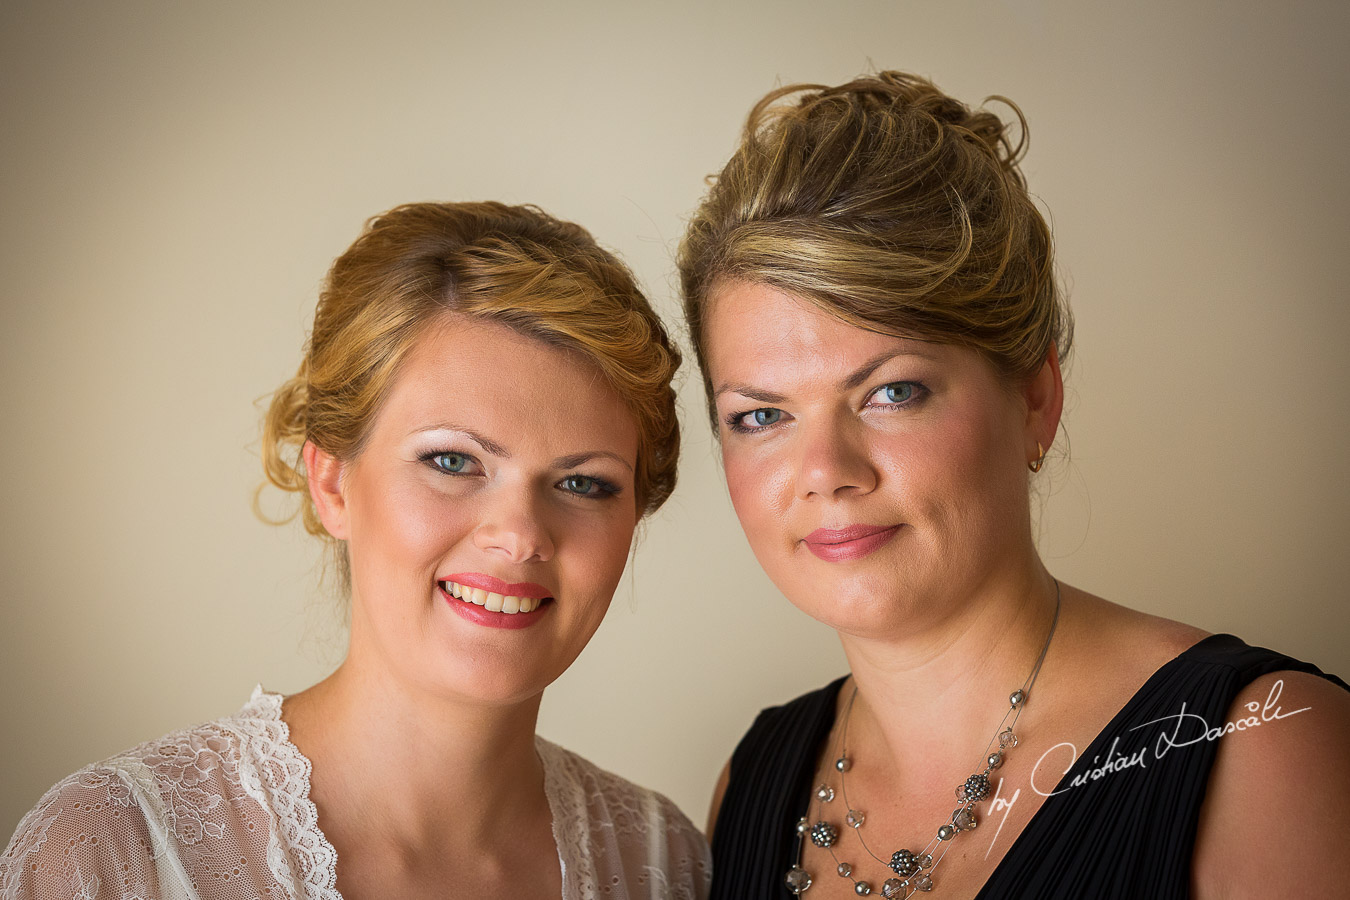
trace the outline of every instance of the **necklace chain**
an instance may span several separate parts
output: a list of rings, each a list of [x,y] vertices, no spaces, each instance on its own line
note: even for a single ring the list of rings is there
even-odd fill
[[[1055,578],[1056,604],[1051,626],[1036,662],[1023,685],[1009,695],[1009,706],[984,751],[983,769],[970,776],[956,788],[956,797],[960,804],[951,817],[918,852],[902,849],[895,851],[889,861],[877,855],[867,844],[861,831],[866,815],[853,807],[848,798],[845,774],[852,764],[847,749],[847,734],[857,690],[856,683],[847,703],[834,767],[839,774],[841,796],[846,809],[845,824],[856,832],[861,846],[869,856],[895,873],[882,884],[881,894],[890,900],[933,890],[933,874],[944,857],[954,837],[977,827],[976,806],[990,796],[990,773],[1003,764],[1006,752],[1017,746],[1018,738],[1013,730],[1040,671],[1056,629],[1061,607],[1061,586]],[[800,895],[812,885],[812,876],[801,866],[805,840],[828,851],[836,866],[837,874],[852,881],[855,893],[861,896],[872,893],[872,883],[855,877],[852,864],[840,860],[834,848],[840,834],[838,826],[825,821],[824,806],[834,800],[835,790],[823,780],[813,796],[819,817],[813,826],[808,816],[803,816],[796,825],[797,843],[796,859],[784,882],[790,893]],[[808,814],[813,803],[808,800]]]

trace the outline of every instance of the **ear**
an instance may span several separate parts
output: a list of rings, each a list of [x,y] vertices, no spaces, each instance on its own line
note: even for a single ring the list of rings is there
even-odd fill
[[[1051,446],[1058,431],[1063,408],[1064,390],[1057,347],[1052,343],[1042,367],[1027,383],[1024,390],[1027,412],[1025,433],[1027,442],[1026,457],[1028,461],[1035,461],[1040,455],[1037,444],[1047,452]]]
[[[346,540],[348,536],[347,507],[341,489],[341,480],[344,466],[340,460],[306,440],[302,450],[310,495],[314,503],[319,519],[330,535],[340,540]]]

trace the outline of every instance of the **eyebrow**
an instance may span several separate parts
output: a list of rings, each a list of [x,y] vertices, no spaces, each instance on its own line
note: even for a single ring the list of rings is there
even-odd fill
[[[770,403],[779,403],[787,400],[786,395],[755,388],[745,384],[724,384],[715,391],[714,398],[720,397],[723,393],[736,393],[761,402]]]
[[[843,390],[853,390],[868,380],[879,367],[896,358],[904,356],[917,356],[933,360],[935,355],[914,349],[899,350],[886,350],[869,359],[844,378],[839,384]],[[723,384],[714,392],[714,399],[725,393],[736,393],[761,402],[770,403],[780,403],[789,398],[785,395],[744,384]]]
[[[501,458],[511,458],[510,452],[500,444],[467,427],[452,423],[443,423],[416,430],[419,433],[444,430],[459,432],[467,436],[488,453]],[[631,472],[635,470],[631,463],[618,454],[610,451],[586,451],[556,458],[553,462],[554,468],[565,469],[574,468],[594,459],[601,458],[613,459],[623,465]]]
[[[421,433],[444,430],[459,432],[465,435],[491,455],[503,458],[510,458],[511,454],[501,445],[467,427],[452,423],[442,423],[418,429],[413,433]]]
[[[841,386],[847,390],[855,389],[868,380],[879,367],[893,359],[900,356],[916,355],[931,358],[928,354],[918,353],[908,350],[897,352],[887,350],[878,354],[865,362],[841,382]]]
[[[629,471],[633,471],[633,465],[617,453],[606,451],[590,451],[560,457],[554,460],[554,467],[562,469],[574,468],[594,459],[605,458],[614,460],[625,466]]]

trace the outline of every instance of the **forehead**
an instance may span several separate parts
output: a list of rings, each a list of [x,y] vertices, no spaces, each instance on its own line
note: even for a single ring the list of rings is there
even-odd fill
[[[922,378],[927,384],[938,378],[949,386],[1017,399],[1020,381],[1001,375],[984,355],[970,347],[907,336],[880,333],[849,323],[796,296],[769,285],[737,281],[711,293],[704,329],[706,373],[714,406],[722,395],[742,394],[766,400],[833,395],[875,385],[873,374]]]
[[[483,431],[523,451],[532,448],[554,454],[560,445],[568,445],[566,452],[609,450],[633,461],[637,446],[637,422],[622,398],[600,372],[598,365],[577,351],[551,345],[499,323],[450,313],[425,327],[399,366],[373,430],[400,433],[446,424],[456,424]]]
[[[961,352],[961,348],[920,339],[879,333],[854,325],[828,313],[813,304],[773,286],[748,282],[729,282],[711,293],[704,329],[704,342],[714,382],[751,372],[770,377],[776,373],[811,378],[887,352],[935,358]]]

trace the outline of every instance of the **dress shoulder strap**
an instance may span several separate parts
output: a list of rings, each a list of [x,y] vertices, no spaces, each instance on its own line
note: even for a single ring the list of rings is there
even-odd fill
[[[1224,735],[1227,717],[1238,692],[1257,678],[1274,672],[1295,671],[1319,675],[1344,688],[1346,683],[1312,665],[1264,648],[1250,646],[1230,634],[1210,635],[1160,668],[1081,753],[1016,840],[980,893],[980,900],[1016,896],[1134,898],[1143,890],[1156,899],[1188,897],[1193,846],[1210,773],[1221,741],[1242,738]]]
[[[1295,671],[1318,675],[1346,689],[1350,688],[1340,677],[1324,672],[1314,665],[1260,646],[1251,646],[1232,634],[1215,634],[1204,639],[1181,654],[1177,661],[1193,666],[1217,666],[1233,670],[1236,685],[1244,686],[1264,675],[1279,671]]]

